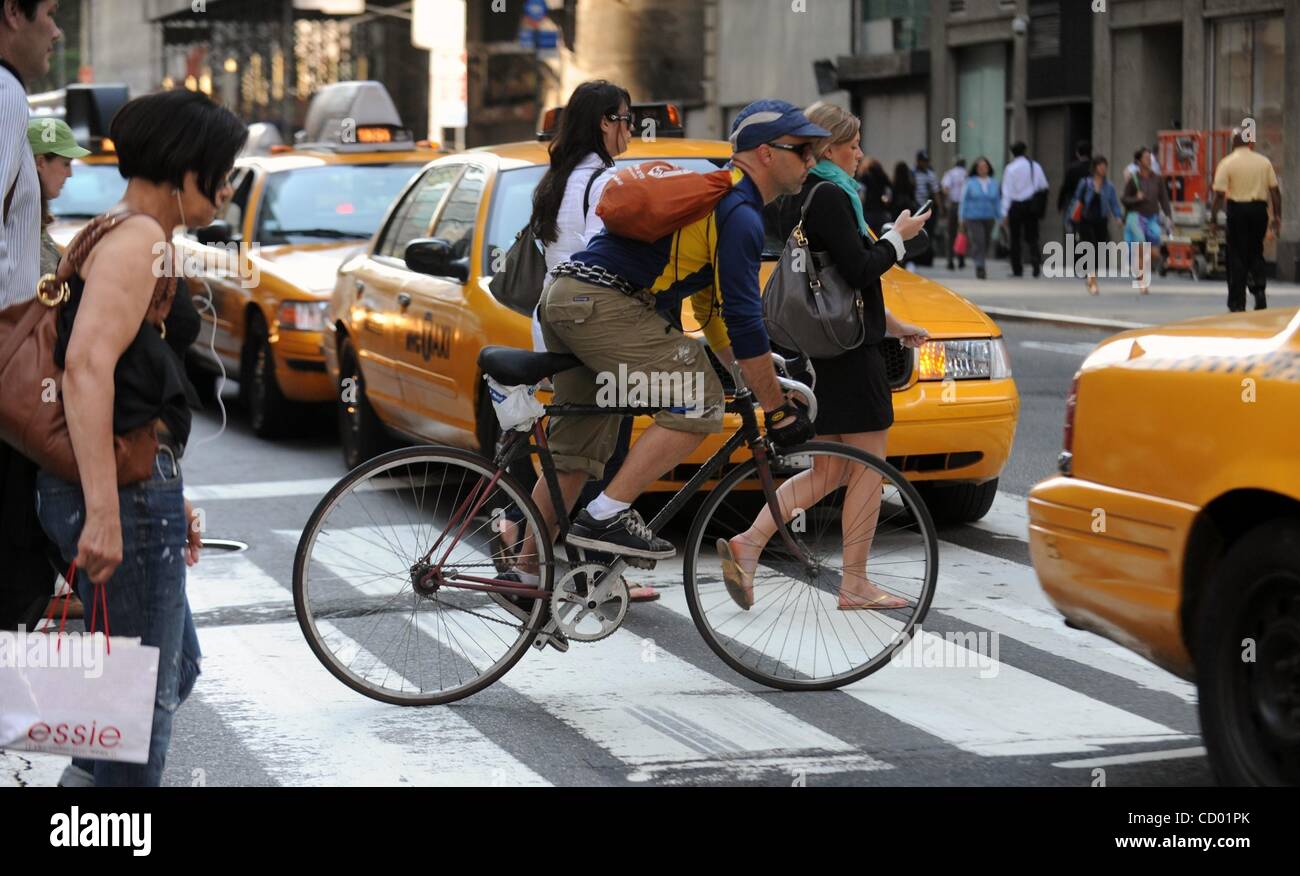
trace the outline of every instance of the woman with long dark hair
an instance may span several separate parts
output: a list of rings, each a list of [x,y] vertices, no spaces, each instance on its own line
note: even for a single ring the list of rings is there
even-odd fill
[[[873,234],[879,236],[882,232],[882,227],[893,218],[891,211],[892,197],[892,184],[880,161],[873,159],[867,159],[865,172],[858,178],[863,187],[862,200],[865,219]]]
[[[905,162],[900,161],[895,165],[892,183],[893,198],[891,208],[892,215],[895,220],[904,210],[913,211],[917,208],[915,182],[911,170]]]
[[[184,498],[180,462],[191,427],[190,404],[198,402],[186,378],[181,353],[198,337],[198,315],[177,321],[175,270],[171,239],[176,227],[207,225],[232,194],[228,179],[248,131],[237,117],[200,93],[181,90],[148,95],[128,102],[113,118],[110,129],[127,189],[119,203],[81,232],[102,235],[78,263],[80,236],[63,257],[76,270],[68,282],[70,297],[60,312],[54,362],[63,368],[64,408],[80,481],[68,482],[43,469],[38,475],[36,500],[41,525],[67,561],[76,560],[75,586],[85,604],[101,586],[107,603],[93,630],[117,635],[137,638],[160,650],[148,761],[142,764],[97,760],[92,764],[94,785],[160,785],[177,707],[188,696],[198,674],[198,647],[186,595],[186,567],[198,561],[201,540],[193,510]],[[118,487],[113,435],[150,430],[159,442],[149,478]]]
[[[573,92],[560,117],[559,129],[549,148],[550,165],[534,191],[530,225],[535,238],[543,244],[549,284],[551,270],[585,248],[588,242],[605,227],[594,209],[612,175],[613,160],[629,148],[633,124],[628,91],[602,79],[580,84]],[[587,484],[578,507],[585,507],[617,472],[630,446],[632,421],[630,417],[623,420],[616,449],[605,469],[605,480]],[[629,586],[632,601],[650,601],[660,597],[652,587]],[[546,351],[535,307],[531,324],[534,350]],[[513,546],[520,535],[517,526],[508,521],[502,535],[505,546]]]

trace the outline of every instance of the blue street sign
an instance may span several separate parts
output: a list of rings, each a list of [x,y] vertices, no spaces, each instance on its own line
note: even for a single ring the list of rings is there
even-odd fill
[[[540,22],[546,18],[547,14],[547,3],[543,0],[525,0],[524,7],[524,13],[525,17],[535,24]]]
[[[535,40],[536,48],[540,50],[552,50],[558,47],[558,30],[537,30]]]

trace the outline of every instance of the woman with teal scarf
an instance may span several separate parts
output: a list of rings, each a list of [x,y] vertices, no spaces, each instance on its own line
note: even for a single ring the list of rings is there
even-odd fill
[[[866,338],[860,346],[831,359],[813,359],[819,413],[815,424],[819,439],[849,444],[884,458],[888,428],[893,424],[893,402],[881,343],[890,335],[909,347],[918,347],[929,338],[925,329],[896,320],[885,308],[880,278],[903,257],[903,241],[916,235],[930,214],[901,213],[891,230],[876,240],[869,231],[853,174],[862,158],[859,120],[841,108],[819,102],[804,111],[810,121],[830,132],[831,136],[812,144],[820,162],[811,170],[801,193],[781,200],[776,208],[779,232],[786,238],[799,221],[801,206],[809,202],[802,226],[813,252],[823,254],[849,284],[861,291]],[[838,605],[841,610],[888,610],[909,604],[871,582],[866,567],[881,495],[879,484],[857,477],[847,484],[842,525],[844,551]],[[743,609],[748,607],[742,597],[752,594],[753,575],[763,550],[777,528],[769,510],[761,511],[746,531],[715,543],[734,598]],[[840,477],[822,461],[784,482],[778,491],[781,508],[811,508],[840,484]]]

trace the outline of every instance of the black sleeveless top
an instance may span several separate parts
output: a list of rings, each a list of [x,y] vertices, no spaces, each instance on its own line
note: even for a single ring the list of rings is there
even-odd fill
[[[197,339],[200,329],[200,319],[184,280],[177,280],[176,294],[169,314],[165,320],[166,339],[150,324],[142,324],[133,340],[117,362],[114,373],[113,433],[123,434],[160,418],[181,448],[188,442],[191,425],[191,407],[200,407],[196,392],[185,374],[184,361],[185,350]],[[70,299],[61,308],[58,319],[58,337],[54,352],[54,362],[60,368],[64,368],[67,347],[86,283],[78,274],[69,280]]]

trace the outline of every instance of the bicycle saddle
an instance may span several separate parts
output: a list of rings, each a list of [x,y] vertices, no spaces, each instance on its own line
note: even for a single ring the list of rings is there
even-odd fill
[[[477,361],[481,370],[502,384],[508,386],[536,384],[556,374],[579,366],[583,363],[576,355],[563,353],[540,353],[502,346],[487,346],[481,350]]]

